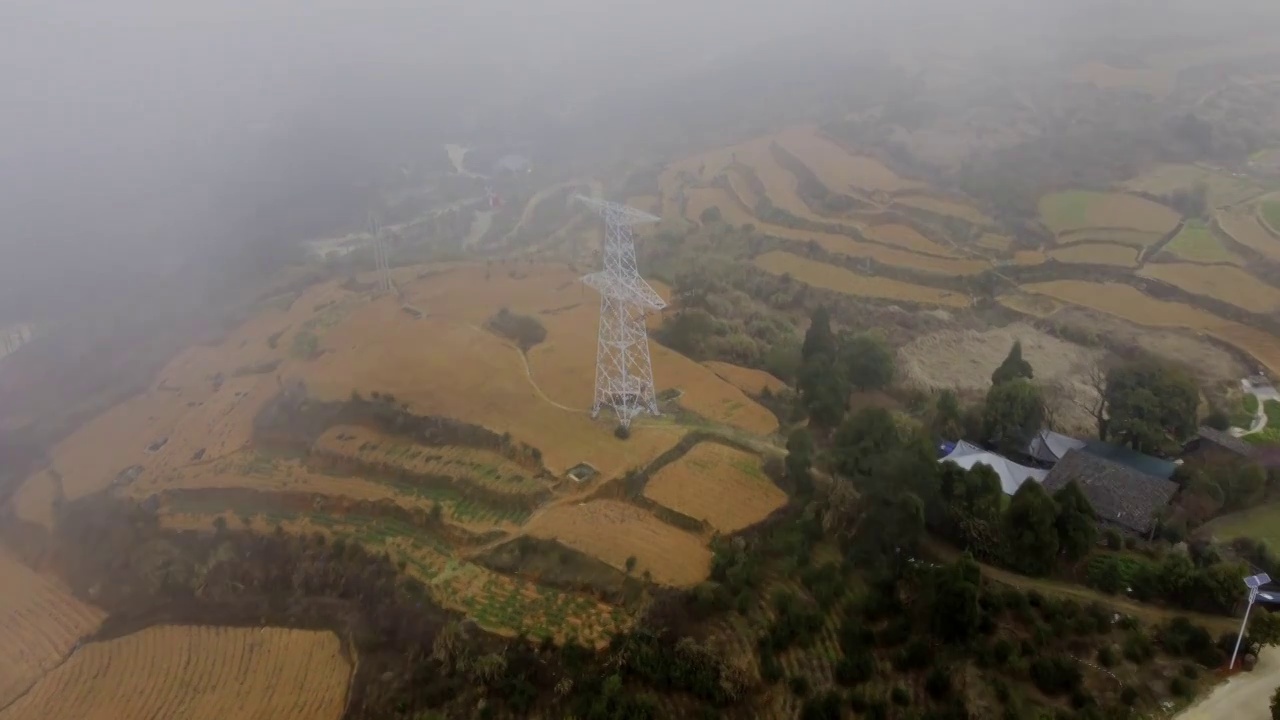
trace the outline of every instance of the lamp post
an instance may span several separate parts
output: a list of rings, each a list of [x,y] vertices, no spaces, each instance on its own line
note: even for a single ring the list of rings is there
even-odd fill
[[[1258,594],[1258,589],[1272,580],[1267,573],[1261,573],[1256,575],[1245,578],[1244,582],[1249,590],[1248,601],[1246,611],[1228,669],[1234,669],[1234,664],[1240,648],[1245,630],[1247,625],[1249,614]]]

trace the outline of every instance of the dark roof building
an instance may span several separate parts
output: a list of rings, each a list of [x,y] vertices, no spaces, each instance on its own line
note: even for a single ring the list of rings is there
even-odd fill
[[[1055,464],[1062,459],[1069,450],[1083,448],[1086,442],[1049,430],[1041,430],[1031,441],[1025,452],[1030,457],[1039,462],[1050,465]]]
[[[1227,453],[1247,459],[1253,459],[1256,448],[1243,440],[1230,434],[1207,427],[1201,425],[1197,432],[1197,436],[1185,446],[1183,455],[1205,453]]]
[[[1165,478],[1142,472],[1128,465],[1098,456],[1083,449],[1070,450],[1055,466],[1043,481],[1043,488],[1051,495],[1074,480],[1092,505],[1098,522],[1133,533],[1145,534],[1150,531],[1158,514],[1170,501],[1178,489],[1177,484]]]
[[[1084,443],[1083,451],[1094,456],[1123,465],[1142,473],[1164,479],[1170,479],[1177,467],[1176,463],[1151,456],[1126,447],[1097,440],[1089,440]]]

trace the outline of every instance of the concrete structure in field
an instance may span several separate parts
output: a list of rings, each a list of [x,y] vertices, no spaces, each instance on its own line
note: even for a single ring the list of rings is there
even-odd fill
[[[632,225],[658,221],[658,217],[624,205],[578,195],[575,199],[591,207],[605,218],[606,230],[603,246],[604,270],[582,277],[583,282],[601,293],[595,387],[592,414],[596,417],[604,404],[613,407],[620,426],[626,428],[636,415],[643,413],[659,414],[652,372],[645,318],[647,312],[664,308],[666,303],[638,274]]]

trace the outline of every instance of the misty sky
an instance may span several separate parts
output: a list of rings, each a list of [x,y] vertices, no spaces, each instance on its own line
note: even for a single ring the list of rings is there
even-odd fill
[[[0,308],[56,277],[63,285],[144,269],[172,267],[198,246],[254,233],[255,200],[338,175],[366,147],[350,137],[386,135],[390,122],[411,123],[431,142],[451,138],[467,119],[489,114],[517,123],[521,106],[567,98],[597,98],[635,86],[648,86],[766,44],[819,35],[834,47],[904,46],[949,40],[985,48],[1054,32],[1058,26],[1073,26],[1071,4],[1020,0],[870,2],[866,0],[721,0],[621,2],[574,0],[490,0],[395,2],[384,0],[3,0],[0,4],[0,279]],[[1126,0],[1125,5],[1145,12],[1170,5],[1163,0]]]

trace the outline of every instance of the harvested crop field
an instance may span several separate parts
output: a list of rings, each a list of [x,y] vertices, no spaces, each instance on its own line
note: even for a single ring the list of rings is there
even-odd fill
[[[900,177],[881,162],[870,157],[850,153],[837,143],[822,135],[815,126],[804,125],[787,128],[776,135],[776,140],[781,147],[808,167],[831,192],[837,194],[847,194],[851,189],[892,192],[920,187],[920,183]]]
[[[953,250],[930,240],[909,226],[898,224],[876,225],[867,229],[867,236],[872,239],[911,251],[948,257],[956,257],[957,253]]]
[[[1107,228],[1130,229],[1161,234],[1172,230],[1179,221],[1179,214],[1170,208],[1136,196],[1119,193],[1103,193],[1084,191],[1069,191],[1050,194],[1040,199],[1039,205],[1042,221],[1056,234],[1087,228]]]
[[[351,667],[340,653],[340,640],[331,632],[259,628],[158,626],[116,639],[88,644],[34,686],[29,693],[0,713],[2,720],[159,718],[209,719],[316,720],[342,717]]]
[[[1212,297],[1256,313],[1269,313],[1280,309],[1280,290],[1258,279],[1237,267],[1218,265],[1202,265],[1187,263],[1148,263],[1137,275],[1163,281],[1194,294]]]
[[[1163,250],[1168,253],[1186,261],[1200,263],[1225,263],[1243,264],[1242,259],[1228,250],[1224,245],[1203,222],[1197,220],[1187,221],[1183,228]]]
[[[1102,90],[1138,90],[1157,97],[1165,97],[1174,87],[1174,75],[1166,70],[1150,68],[1119,68],[1095,61],[1078,66],[1073,69],[1071,76],[1074,81],[1090,84]]]
[[[1074,243],[1094,242],[1131,246],[1140,249],[1145,248],[1158,242],[1163,237],[1163,233],[1121,229],[1099,228],[1091,228],[1060,233],[1057,237],[1057,243],[1059,247]]]
[[[905,195],[894,198],[894,204],[903,206],[909,210],[914,209],[921,210],[931,214],[957,218],[979,226],[987,226],[992,224],[992,220],[978,209],[971,205],[957,201],[925,195]]]
[[[952,307],[968,307],[971,303],[967,296],[954,292],[912,284],[888,278],[860,275],[838,267],[814,261],[784,251],[771,251],[755,258],[754,264],[763,270],[778,275],[788,274],[799,281],[809,285],[856,296]]]
[[[1117,283],[1097,283],[1070,279],[1023,285],[1021,291],[1041,294],[1061,301],[1115,316],[1143,326],[1188,329],[1205,333],[1247,353],[1274,373],[1280,373],[1280,339],[1262,330],[1224,319],[1189,305],[1159,300],[1146,295],[1128,285]]]
[[[1090,368],[1101,356],[1097,351],[1054,337],[1028,324],[1021,322],[980,332],[973,330],[945,330],[918,338],[899,350],[899,365],[910,384],[929,391],[948,389],[972,392],[984,392],[990,387],[992,374],[1004,359],[1015,341],[1022,341],[1023,356],[1034,368],[1037,381],[1061,385],[1069,397],[1085,402],[1097,394],[1084,382]],[[1059,406],[1059,421],[1070,427],[1088,427],[1093,419],[1069,402]]]
[[[1178,192],[1191,192],[1200,184],[1207,186],[1209,203],[1214,207],[1224,207],[1244,202],[1263,191],[1251,181],[1190,164],[1163,164],[1155,167],[1142,175],[1127,181],[1121,186],[1125,189],[1155,196],[1168,196]]]
[[[1096,264],[1111,265],[1123,267],[1133,267],[1137,265],[1138,250],[1133,247],[1103,243],[1095,243],[1081,242],[1057,248],[1049,253],[1050,257],[1060,262],[1084,264]]]
[[[13,511],[19,519],[37,524],[48,529],[53,528],[54,506],[58,493],[58,481],[49,470],[45,470],[27,478],[14,494],[12,500]]]
[[[697,536],[669,525],[634,505],[614,500],[597,500],[588,502],[553,506],[535,515],[526,525],[526,532],[531,536],[558,540],[568,546],[599,559],[618,569],[625,571],[627,558],[636,557],[635,575],[639,575],[648,570],[656,583],[677,586],[691,586],[706,578],[710,569],[711,553]]]
[[[326,455],[353,460],[376,467],[384,467],[415,474],[458,478],[499,493],[527,494],[545,491],[548,485],[536,477],[536,471],[523,467],[495,452],[469,447],[445,447],[422,445],[407,438],[388,435],[361,426],[340,425],[329,428],[313,445],[313,451]]]
[[[786,384],[771,374],[762,370],[743,367],[720,361],[704,361],[703,365],[750,396],[759,396],[765,389],[775,393],[786,388]]]
[[[47,672],[58,666],[84,637],[96,631],[105,616],[103,612],[78,600],[58,583],[29,569],[6,551],[0,549],[0,709],[11,703]],[[42,717],[78,717],[73,715],[46,715]],[[5,712],[0,712],[0,718],[10,718]]]
[[[1259,203],[1258,214],[1264,225],[1268,229],[1273,233],[1280,233],[1280,199],[1269,199]]]
[[[1258,252],[1269,259],[1280,261],[1280,239],[1268,232],[1260,223],[1255,212],[1249,208],[1232,208],[1218,212],[1216,219],[1220,228],[1235,241]]]
[[[1012,241],[1009,237],[998,235],[991,233],[984,233],[977,241],[977,246],[987,249],[1001,252],[1006,251],[1010,248]]]
[[[682,457],[660,469],[646,484],[644,495],[655,502],[698,520],[704,520],[721,533],[731,533],[760,521],[787,502],[787,495],[764,475],[760,460],[756,455],[715,443],[703,442],[695,446]]]
[[[687,188],[684,192],[686,198],[685,217],[691,222],[700,223],[703,212],[709,208],[714,207],[719,209],[722,221],[736,227],[757,222],[755,218],[737,199],[722,188]]]

